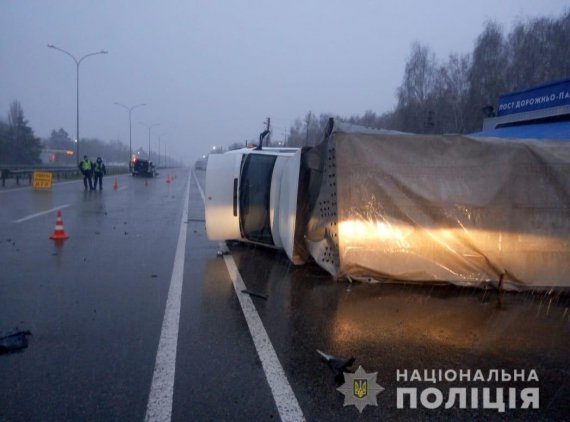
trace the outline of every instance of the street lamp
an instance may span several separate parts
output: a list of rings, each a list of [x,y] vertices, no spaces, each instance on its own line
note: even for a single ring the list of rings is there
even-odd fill
[[[160,123],[156,123],[151,125],[148,125],[142,122],[140,122],[140,124],[148,128],[148,140],[149,144],[148,157],[149,163],[151,160],[151,136],[150,138],[151,133],[151,129],[156,126],[160,125]]]
[[[108,54],[108,52],[104,50],[87,54],[78,59],[72,54],[67,51],[60,48],[54,45],[49,44],[48,47],[49,48],[55,49],[69,56],[73,59],[76,64],[76,76],[77,85],[76,94],[77,92],[76,101],[76,157],[76,162],[79,163],[79,67],[81,63],[85,58],[96,55],[103,54]]]
[[[161,155],[160,157],[161,145],[161,136],[163,135],[158,135],[158,164],[157,162],[158,167],[160,167]]]
[[[143,103],[139,104],[129,107],[123,104],[116,102],[114,102],[114,104],[124,108],[128,111],[129,115],[129,171],[131,171],[132,151],[132,128],[131,115],[133,110],[139,107],[145,106],[147,104]]]

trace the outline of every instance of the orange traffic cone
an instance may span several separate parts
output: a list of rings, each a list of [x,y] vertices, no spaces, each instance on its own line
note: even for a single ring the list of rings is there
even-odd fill
[[[59,209],[57,212],[57,216],[55,228],[53,233],[50,237],[50,239],[57,240],[65,240],[69,238],[69,236],[65,233],[64,228],[62,217],[62,213]]]
[[[118,180],[116,177],[113,185],[113,189],[116,190],[117,190],[119,186],[118,185]]]
[[[145,180],[144,186],[147,187],[148,187],[148,180]]]
[[[166,183],[170,184],[171,183],[171,179],[169,174],[166,179]]]

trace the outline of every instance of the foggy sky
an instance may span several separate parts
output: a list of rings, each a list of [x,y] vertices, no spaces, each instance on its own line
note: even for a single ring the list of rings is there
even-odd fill
[[[133,148],[148,146],[148,130],[138,122],[161,124],[153,130],[152,147],[156,151],[159,133],[168,153],[190,162],[210,150],[212,146],[257,139],[267,116],[271,117],[274,140],[283,138],[290,125],[309,111],[349,116],[372,110],[378,113],[389,111],[396,103],[395,92],[402,79],[405,63],[414,40],[426,44],[443,60],[450,53],[469,53],[486,20],[492,19],[500,23],[507,32],[516,20],[545,16],[559,17],[568,5],[566,0],[390,1],[337,0],[275,1],[158,1],[0,0],[0,115],[4,120],[12,100],[21,101],[26,118],[37,136],[48,137],[53,129],[64,128],[73,140],[75,136],[76,66],[71,58],[46,46],[53,43],[78,57],[98,50],[108,50],[110,54],[88,57],[80,66],[80,138],[119,139],[128,145],[128,112],[112,103],[148,105],[133,111]]]

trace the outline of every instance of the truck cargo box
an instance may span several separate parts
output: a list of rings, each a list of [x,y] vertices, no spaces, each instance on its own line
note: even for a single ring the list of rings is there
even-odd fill
[[[372,130],[330,123],[324,141],[308,153],[312,155],[306,161],[312,163],[307,224],[303,241],[318,264],[335,276],[371,281],[448,282],[460,285],[498,284],[501,279],[505,288],[570,287],[570,146],[569,142],[473,138],[457,135],[441,136],[376,133]]]

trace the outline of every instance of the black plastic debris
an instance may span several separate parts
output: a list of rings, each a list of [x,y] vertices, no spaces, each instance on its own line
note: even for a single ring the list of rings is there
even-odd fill
[[[267,300],[268,298],[269,297],[263,294],[259,293],[257,293],[243,288],[242,293],[245,293],[253,297],[261,298],[262,299]]]
[[[153,274],[152,273],[151,278],[156,278],[159,276],[157,274]]]
[[[354,356],[349,359],[341,359],[331,355],[329,355],[317,349],[317,353],[321,356],[321,358],[329,367],[332,371],[335,377],[335,381],[338,383],[343,383],[344,379],[343,373],[347,371],[351,367],[355,360]]]
[[[26,336],[32,335],[30,331],[18,331],[3,335],[0,339],[0,354],[10,353],[19,351],[24,349],[28,347],[28,341]]]

